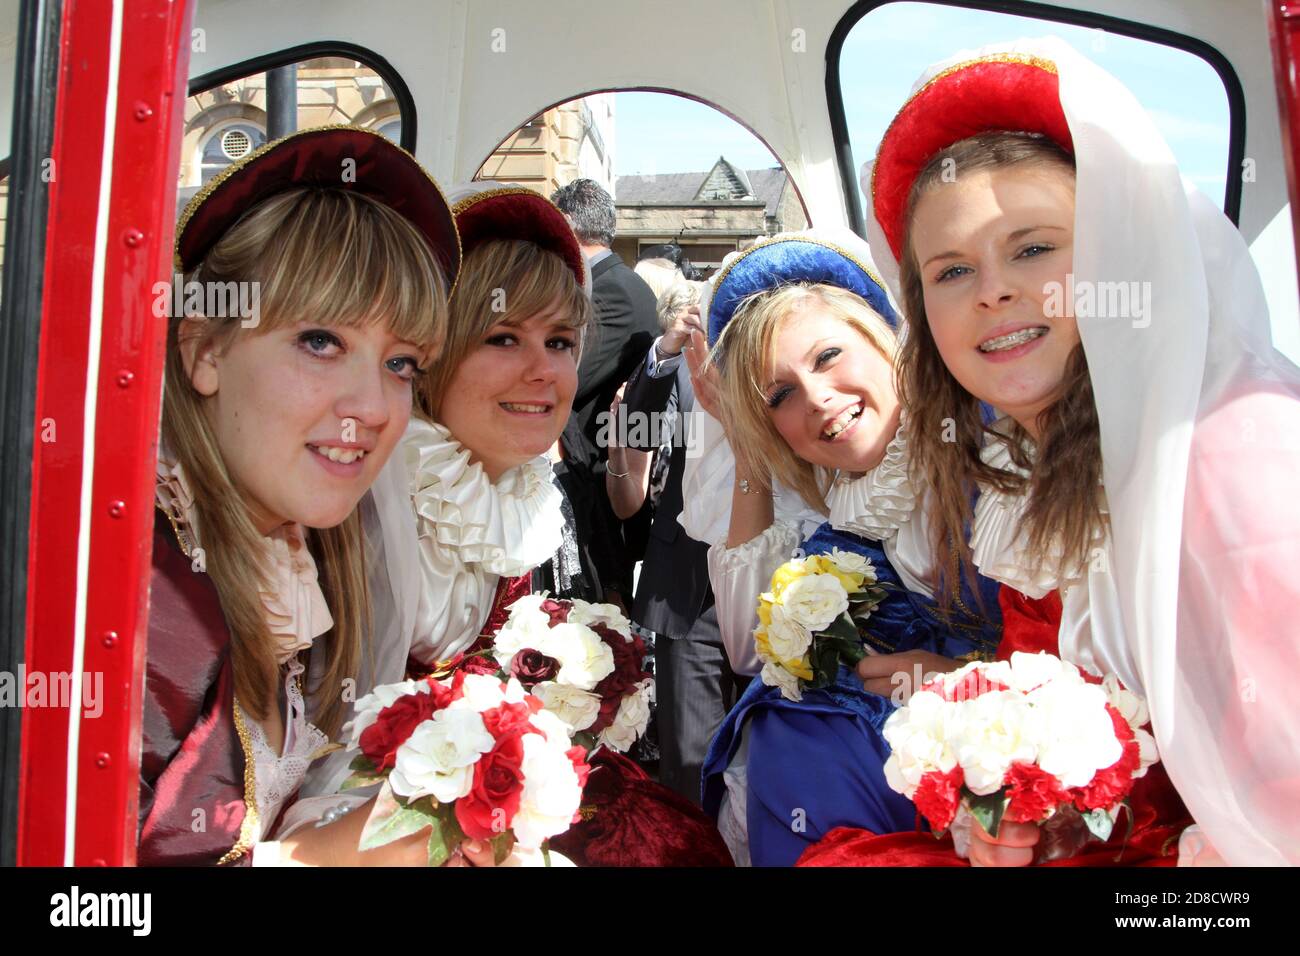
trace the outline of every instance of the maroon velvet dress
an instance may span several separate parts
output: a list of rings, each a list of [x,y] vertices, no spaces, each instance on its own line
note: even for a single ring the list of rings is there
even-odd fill
[[[251,744],[235,707],[231,640],[215,586],[207,574],[195,571],[166,515],[157,509],[155,519],[140,770],[138,864],[145,865],[251,864],[251,835],[256,818],[255,783],[249,770]]]
[[[711,817],[682,796],[655,781],[633,760],[602,747],[589,760],[592,770],[584,790],[580,822],[549,842],[551,846],[580,866],[657,867],[734,866],[731,856]],[[507,619],[509,605],[530,591],[530,576],[501,579],[492,608],[482,634],[468,653],[490,647],[493,637]]]
[[[1040,864],[1046,866],[1171,866],[1177,863],[1179,835],[1193,822],[1159,762],[1135,783],[1129,798],[1133,824],[1130,833],[1127,818],[1121,816],[1108,842],[1090,842],[1073,857]],[[937,840],[929,831],[877,835],[865,830],[844,827],[833,830],[802,854],[797,866],[969,866],[968,861],[957,856],[950,835]],[[998,594],[1003,616],[1003,635],[997,659],[1008,659],[1014,651],[1059,653],[1057,635],[1062,614],[1059,593],[1054,591],[1037,601],[1003,585]]]

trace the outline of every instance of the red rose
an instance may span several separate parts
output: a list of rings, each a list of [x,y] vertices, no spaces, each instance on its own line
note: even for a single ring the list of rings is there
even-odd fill
[[[572,605],[568,602],[558,601],[554,599],[546,599],[541,602],[540,609],[549,616],[549,626],[553,627],[557,624],[567,623]]]
[[[960,681],[950,687],[946,687],[942,677],[928,688],[944,697],[945,701],[954,702],[968,701],[990,692],[1010,689],[1005,685],[990,678],[982,670],[974,669],[965,674]]]
[[[527,701],[518,703],[503,703],[481,714],[485,728],[498,740],[511,734],[533,732],[530,720],[535,710]]]
[[[470,793],[455,802],[456,818],[465,834],[472,839],[485,840],[504,833],[518,811],[524,782],[521,768],[524,752],[522,732],[512,732],[498,738],[493,749],[481,756],[475,768]]]
[[[515,654],[510,663],[509,674],[528,688],[538,683],[554,679],[559,670],[559,661],[532,648],[523,648]]]
[[[1137,742],[1132,728],[1113,705],[1107,704],[1107,710],[1111,717],[1117,739],[1121,742],[1123,750],[1120,758],[1109,767],[1097,772],[1088,785],[1070,791],[1076,807],[1085,812],[1095,809],[1112,807],[1126,797],[1132,788],[1134,772],[1140,767],[1140,746]]]
[[[918,809],[935,830],[945,830],[950,826],[956,814],[960,801],[960,789],[964,781],[964,775],[961,766],[956,766],[946,774],[935,771],[923,775],[913,799]]]
[[[644,680],[652,676],[642,671],[646,650],[642,638],[634,635],[630,640],[599,623],[591,627],[611,649],[614,662],[614,670],[597,684],[593,691],[601,700],[599,715],[587,731],[597,735],[614,721],[623,700]]]
[[[464,673],[494,676],[498,675],[501,669],[498,663],[490,656],[476,654],[467,657],[458,665],[457,670]]]
[[[411,693],[398,698],[394,703],[380,711],[375,721],[362,732],[359,741],[362,752],[374,765],[377,771],[391,770],[395,765],[395,751],[408,739],[415,728],[423,721],[430,718],[441,706],[435,693]]]
[[[588,779],[592,769],[586,761],[586,750],[580,746],[574,746],[565,752],[574,767],[580,788],[585,792]],[[572,823],[579,823],[582,819],[580,809],[576,811]]]
[[[1003,818],[1011,822],[1028,823],[1038,823],[1044,820],[1050,812],[1062,804],[1070,801],[1071,794],[1063,788],[1058,779],[1035,764],[1012,764],[1004,780],[1010,800]]]

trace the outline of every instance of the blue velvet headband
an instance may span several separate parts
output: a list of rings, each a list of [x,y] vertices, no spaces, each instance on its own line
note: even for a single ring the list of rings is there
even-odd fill
[[[714,345],[739,305],[750,296],[792,283],[819,283],[843,288],[860,296],[893,327],[897,327],[898,319],[880,279],[850,252],[834,244],[817,239],[798,237],[760,243],[743,252],[722,270],[715,285],[709,309],[709,343]]]

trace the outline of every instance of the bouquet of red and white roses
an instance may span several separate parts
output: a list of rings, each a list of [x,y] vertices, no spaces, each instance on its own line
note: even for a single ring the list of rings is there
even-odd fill
[[[556,715],[590,752],[600,745],[625,753],[647,729],[654,678],[643,670],[646,650],[643,640],[631,632],[630,623],[615,605],[549,598],[545,593],[522,597],[509,608],[509,616],[495,636],[491,654],[500,675],[516,679]],[[482,667],[470,657],[461,666]]]
[[[1002,820],[1042,824],[1048,835],[1044,845],[1073,829],[1075,841],[1091,836],[1106,841],[1134,782],[1157,760],[1154,739],[1141,727],[1149,721],[1145,702],[1109,674],[1100,684],[1087,681],[1077,667],[1050,654],[1014,653],[1009,661],[970,663],[925,685],[888,719],[882,734],[893,750],[884,767],[889,786],[914,801],[938,835],[966,812],[995,837]]]
[[[503,681],[494,676],[459,672],[447,679],[411,680],[379,687],[356,703],[356,716],[350,726],[350,749],[360,751],[344,789],[383,783],[361,837],[360,849],[373,849],[432,825],[428,846],[429,865],[441,865],[464,838],[492,841],[499,862],[506,860],[511,840],[525,851],[540,850],[545,857],[547,839],[566,831],[576,821],[588,770],[583,749],[574,745],[565,726],[516,680]]]

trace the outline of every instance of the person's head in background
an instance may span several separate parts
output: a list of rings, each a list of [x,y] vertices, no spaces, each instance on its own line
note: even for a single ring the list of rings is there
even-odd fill
[[[578,179],[553,192],[550,199],[563,212],[573,228],[585,255],[589,257],[609,249],[614,239],[616,224],[616,213],[613,199],[605,189],[591,179]]]
[[[658,299],[669,289],[677,284],[685,281],[684,276],[673,262],[665,258],[645,258],[638,261],[634,268],[635,273],[646,282]]]

